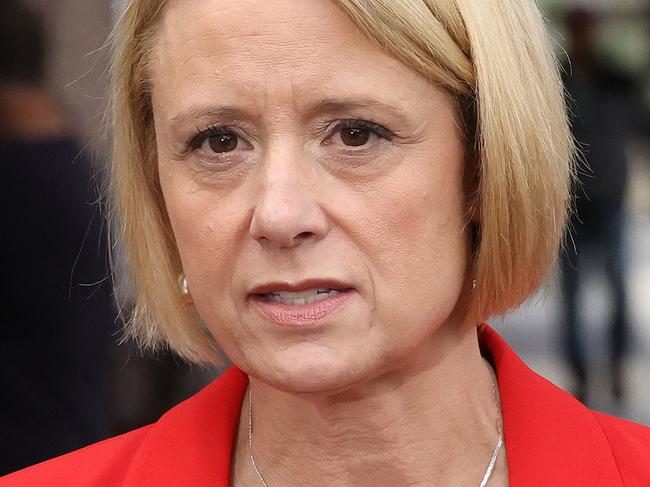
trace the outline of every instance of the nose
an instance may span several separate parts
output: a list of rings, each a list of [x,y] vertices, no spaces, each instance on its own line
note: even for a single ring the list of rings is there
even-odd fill
[[[256,203],[250,225],[250,235],[263,245],[279,248],[293,248],[306,241],[314,241],[322,239],[329,232],[329,220],[319,201],[319,185],[317,169],[306,164],[298,163],[290,157],[264,161],[260,174]]]

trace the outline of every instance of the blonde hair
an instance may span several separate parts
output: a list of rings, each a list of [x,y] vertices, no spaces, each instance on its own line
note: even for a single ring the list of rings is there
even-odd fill
[[[519,305],[539,287],[557,258],[566,220],[572,171],[573,148],[568,127],[561,81],[541,14],[532,0],[335,0],[366,35],[374,39],[407,66],[453,94],[463,109],[465,130],[470,144],[468,169],[475,167],[477,181],[473,212],[479,222],[472,270],[478,285],[473,294],[470,315],[477,322]],[[119,240],[125,247],[127,263],[131,270],[136,302],[127,325],[127,333],[149,349],[166,344],[191,362],[215,361],[215,346],[191,309],[184,308],[177,279],[182,269],[158,180],[156,149],[147,65],[166,0],[130,0],[114,33],[112,116],[114,143],[110,187]]]

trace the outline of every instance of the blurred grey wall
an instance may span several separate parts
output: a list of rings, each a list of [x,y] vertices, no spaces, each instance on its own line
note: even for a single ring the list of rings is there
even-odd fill
[[[50,52],[48,66],[48,81],[49,87],[59,100],[67,114],[73,129],[89,146],[99,162],[107,159],[109,144],[102,137],[102,117],[107,104],[108,82],[107,66],[108,54],[104,46],[113,22],[112,2],[108,0],[26,0],[41,10],[46,18],[50,39]]]

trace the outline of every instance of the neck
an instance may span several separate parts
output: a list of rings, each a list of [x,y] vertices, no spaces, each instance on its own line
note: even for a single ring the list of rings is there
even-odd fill
[[[318,485],[355,486],[400,485],[446,485],[479,486],[497,442],[499,410],[497,394],[491,368],[481,356],[475,330],[471,327],[463,332],[449,332],[443,328],[408,361],[372,381],[345,391],[328,394],[292,394],[273,389],[252,378],[250,384],[253,400],[253,451],[257,465],[269,486],[313,485],[313,479],[319,479]],[[258,486],[263,485],[251,466],[248,444],[248,401],[244,400],[236,449],[233,482],[234,486]],[[490,485],[505,485],[505,455],[502,451]]]

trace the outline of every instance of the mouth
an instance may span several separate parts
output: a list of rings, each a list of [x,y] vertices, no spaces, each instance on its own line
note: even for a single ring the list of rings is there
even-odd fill
[[[264,300],[278,302],[290,306],[301,306],[322,301],[340,294],[343,290],[324,288],[318,289],[309,289],[304,291],[292,292],[287,291],[266,293],[255,295]]]
[[[288,326],[316,325],[332,315],[338,310],[352,297],[354,289],[345,284],[333,281],[311,280],[295,284],[285,283],[272,283],[254,288],[248,297],[265,319],[278,324]]]
[[[293,283],[284,281],[272,282],[256,286],[250,290],[249,296],[264,299],[282,302],[289,305],[302,305],[326,299],[335,296],[340,293],[352,290],[352,287],[344,282],[332,279],[308,279]]]

